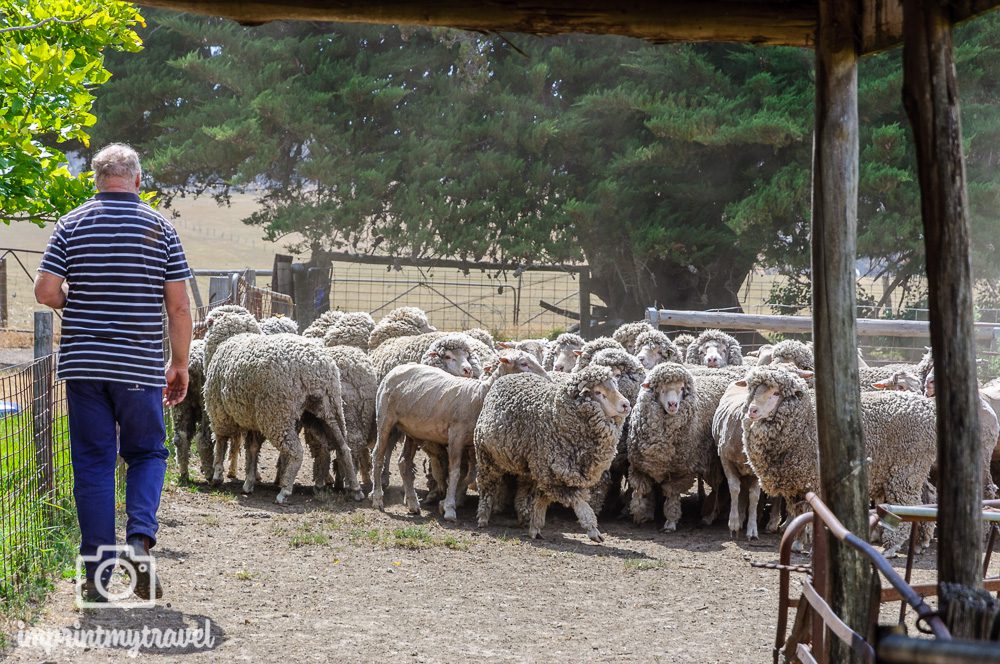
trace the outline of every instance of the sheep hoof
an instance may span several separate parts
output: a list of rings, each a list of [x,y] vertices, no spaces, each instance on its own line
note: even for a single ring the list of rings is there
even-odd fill
[[[255,486],[253,482],[248,479],[245,482],[243,486],[243,493],[248,494],[253,493]]]
[[[444,508],[444,517],[443,515],[444,520],[452,522],[457,522],[457,514],[455,508]]]
[[[275,503],[283,505],[287,503],[287,499],[290,493],[283,489],[275,496]]]
[[[587,533],[588,537],[593,541],[599,543],[604,543],[604,538],[597,528],[592,528]]]
[[[355,502],[359,502],[364,500],[365,496],[364,492],[360,489],[354,490],[353,498]]]
[[[803,553],[803,544],[797,540],[792,543],[791,547],[791,551],[795,553]]]
[[[738,520],[730,519],[728,524],[730,532],[734,534],[734,535],[739,532],[741,524]]]
[[[668,532],[675,532],[677,529],[677,523],[667,521],[661,529],[661,532],[667,533]]]
[[[373,492],[371,496],[372,507],[380,510],[384,510],[384,501],[382,495],[377,495]]]
[[[488,519],[481,518],[477,520],[477,527],[479,528],[483,528],[488,526]]]
[[[532,539],[544,539],[541,534],[540,530],[534,529],[529,529],[529,537]]]

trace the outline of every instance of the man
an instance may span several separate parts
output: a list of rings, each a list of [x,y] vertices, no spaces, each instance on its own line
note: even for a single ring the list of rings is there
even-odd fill
[[[80,556],[94,556],[100,546],[115,546],[115,467],[118,453],[126,462],[126,562],[149,553],[156,541],[158,510],[168,456],[162,405],[173,406],[185,398],[188,382],[187,366],[192,324],[185,282],[191,275],[175,228],[139,198],[141,171],[138,156],[131,147],[113,143],[96,154],[91,164],[99,194],[65,216],[57,224],[41,262],[33,288],[37,302],[64,311],[57,375],[66,382],[75,499],[81,533]],[[126,571],[133,569],[136,595],[143,599],[162,596],[161,586],[147,565],[126,566]],[[98,585],[94,576],[99,563],[88,561],[84,593],[89,601],[101,601],[113,565],[107,565]],[[162,311],[166,307],[172,359],[164,372]]]

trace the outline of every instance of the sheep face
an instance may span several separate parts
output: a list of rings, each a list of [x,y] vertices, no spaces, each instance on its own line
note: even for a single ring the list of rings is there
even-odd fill
[[[427,355],[438,360],[442,369],[453,375],[462,377],[471,378],[474,374],[468,353],[462,349],[448,349],[443,351],[428,350]]]
[[[649,344],[640,348],[637,354],[637,358],[640,362],[645,370],[649,371],[659,364],[670,361],[672,361],[669,351],[661,346],[657,345]]]
[[[581,349],[569,346],[559,348],[553,364],[553,370],[557,372],[570,372],[576,365],[578,356]]]
[[[746,417],[752,421],[766,419],[775,413],[783,398],[777,386],[764,383],[756,386],[752,394],[748,396],[746,411]]]
[[[924,395],[928,397],[934,397],[936,393],[935,388],[934,372],[933,367],[928,374],[925,380],[923,388]]]
[[[922,387],[919,380],[914,374],[907,371],[896,371],[888,379],[871,384],[876,389],[881,390],[898,391],[920,393],[926,389],[926,383]],[[933,385],[933,379],[931,376],[931,382]]]
[[[582,389],[580,394],[594,401],[601,406],[605,418],[610,420],[619,417],[627,416],[631,408],[629,402],[617,389],[617,381],[613,378]]]
[[[524,351],[514,350],[507,350],[500,356],[498,369],[499,375],[506,375],[514,373],[533,373],[552,381],[547,373],[533,354]]]
[[[703,363],[705,367],[720,368],[728,365],[728,355],[729,353],[727,345],[719,341],[712,340],[704,342],[700,347],[703,355]]]
[[[658,388],[657,398],[664,410],[669,415],[674,415],[678,413],[683,400],[689,396],[689,390],[684,380],[679,380],[666,383]]]

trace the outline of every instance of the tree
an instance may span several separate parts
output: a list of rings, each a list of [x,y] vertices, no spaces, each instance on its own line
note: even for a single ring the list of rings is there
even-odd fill
[[[92,0],[10,0],[0,2],[0,84],[3,88],[0,109],[0,216],[4,223],[24,220],[43,225],[74,207],[92,194],[93,187],[85,173],[74,177],[67,167],[65,155],[55,146],[70,141],[88,144],[88,129],[97,119],[90,112],[94,97],[90,89],[107,81],[110,74],[103,66],[105,48],[138,51],[142,44],[132,27],[142,21],[137,9],[127,3]]]
[[[454,31],[377,26],[281,23],[246,29],[225,21],[154,13],[145,56],[118,58],[111,68],[118,74],[98,100],[100,108],[118,108],[132,85],[153,92],[131,128],[159,185],[177,193],[209,191],[224,199],[233,188],[256,187],[264,207],[248,220],[272,240],[297,231],[314,255],[342,247],[407,256],[439,255],[522,264],[585,259],[592,265],[592,287],[620,318],[635,318],[650,304],[688,308],[736,307],[741,282],[754,264],[778,268],[808,289],[813,56],[810,50],[721,45],[658,46],[619,37],[498,37]],[[859,252],[904,288],[923,267],[912,145],[899,99],[899,54],[889,53],[866,60],[861,79],[863,130]],[[976,148],[968,159],[976,232],[994,238],[995,222],[984,215],[996,201],[998,181],[983,150],[996,135],[995,93],[998,19],[978,20],[959,59],[974,90],[963,89],[968,137]],[[984,271],[995,263],[991,248],[976,262]]]

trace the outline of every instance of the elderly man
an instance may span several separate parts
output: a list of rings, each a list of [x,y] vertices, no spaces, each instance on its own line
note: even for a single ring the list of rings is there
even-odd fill
[[[118,453],[126,462],[126,546],[122,557],[127,562],[150,553],[158,530],[157,514],[167,460],[163,405],[171,406],[185,399],[188,382],[187,366],[192,324],[185,282],[191,275],[176,231],[168,221],[139,198],[141,171],[137,153],[127,145],[111,144],[93,156],[92,167],[98,194],[58,221],[39,268],[34,287],[37,302],[64,311],[57,376],[66,382],[75,499],[81,534],[80,555],[94,557],[100,546],[115,546],[115,467]],[[145,600],[163,595],[160,583],[147,565],[125,565],[136,585],[135,594]],[[92,602],[105,600],[111,565],[95,580],[98,563],[87,561],[86,598]],[[162,309],[166,305],[172,360],[164,370]]]

